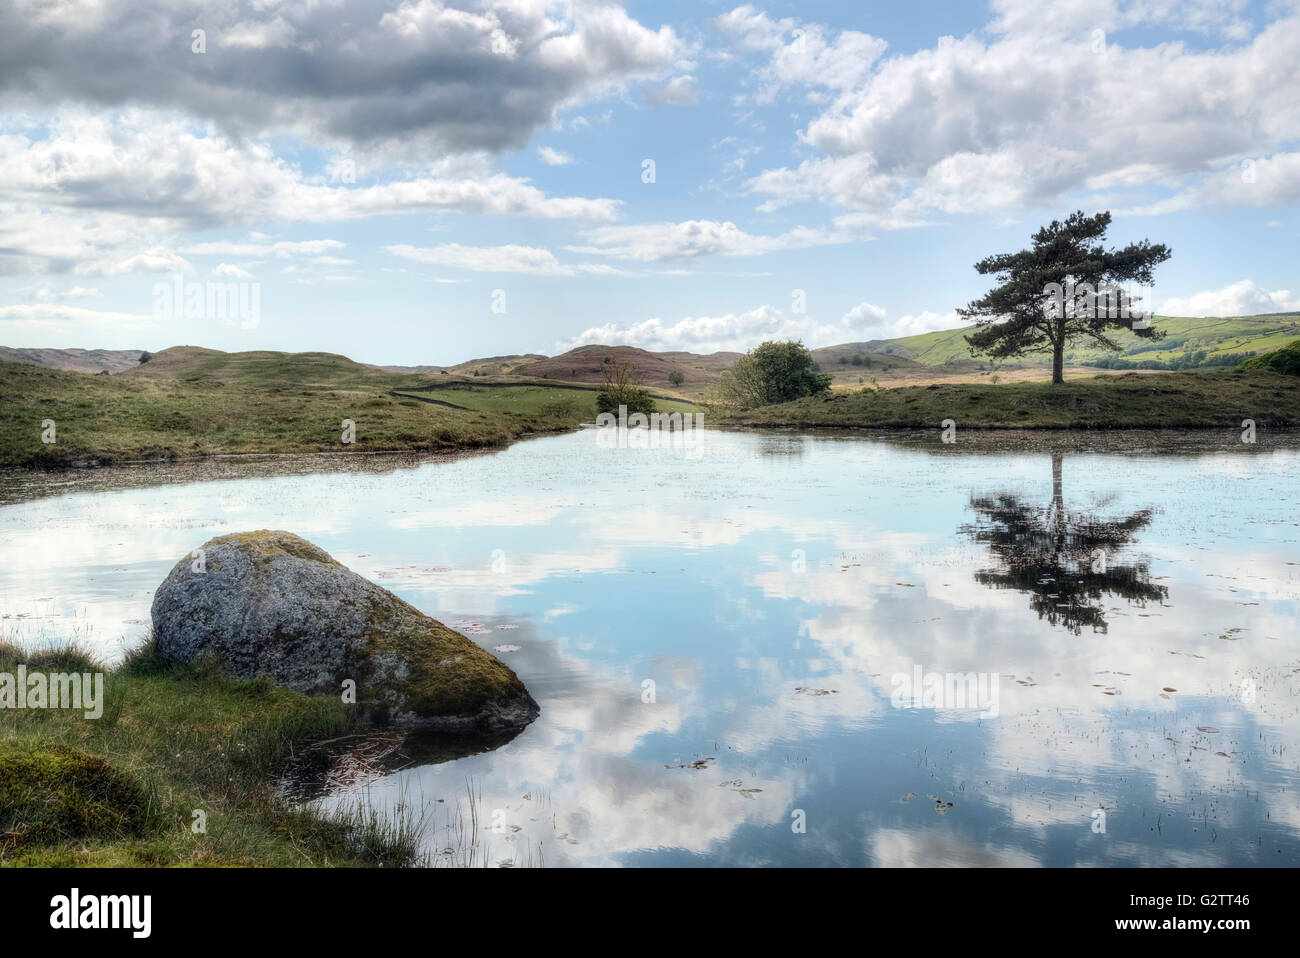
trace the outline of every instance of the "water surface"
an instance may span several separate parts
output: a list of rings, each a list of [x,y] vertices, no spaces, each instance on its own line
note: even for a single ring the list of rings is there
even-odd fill
[[[600,449],[590,432],[532,440],[496,453],[433,460],[369,457],[242,461],[55,474],[7,474],[0,516],[0,624],[6,637],[34,643],[75,636],[111,658],[146,634],[152,591],[177,559],[213,535],[260,528],[289,529],[492,650],[517,670],[543,708],[539,720],[503,746],[452,760],[434,747],[396,773],[357,777],[322,801],[418,806],[445,822],[473,788],[483,860],[554,865],[1300,865],[1300,647],[1296,644],[1300,569],[1300,443],[1286,437],[1243,446],[1234,434],[1164,437],[1025,434],[941,445],[937,433],[897,440],[860,435],[710,432],[705,451]],[[947,701],[934,708],[894,707],[895,676],[972,672],[997,678],[997,709]],[[457,836],[438,826],[428,840],[436,858]]]

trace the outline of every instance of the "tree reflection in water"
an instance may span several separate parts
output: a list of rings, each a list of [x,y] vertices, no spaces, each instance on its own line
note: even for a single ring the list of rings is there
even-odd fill
[[[1143,606],[1148,601],[1162,601],[1168,594],[1166,587],[1151,583],[1147,561],[1117,562],[1116,555],[1153,517],[1152,509],[1143,509],[1123,518],[1107,521],[1093,514],[1072,512],[1065,508],[1062,489],[1062,454],[1052,455],[1053,494],[1046,510],[1007,493],[970,499],[977,521],[958,530],[988,547],[997,567],[976,571],[975,580],[993,589],[1012,589],[1031,594],[1030,605],[1040,618],[1078,634],[1084,626],[1104,633],[1107,629],[1102,598],[1114,594]]]

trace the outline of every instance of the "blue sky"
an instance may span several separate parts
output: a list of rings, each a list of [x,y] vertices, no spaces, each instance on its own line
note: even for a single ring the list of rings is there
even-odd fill
[[[444,364],[497,353],[544,352],[599,342],[704,352],[748,348],[769,337],[800,337],[812,347],[957,326],[953,310],[986,290],[971,264],[990,253],[1024,247],[1036,227],[1079,208],[1113,210],[1112,243],[1148,238],[1174,249],[1156,282],[1156,307],[1179,315],[1234,315],[1300,309],[1295,263],[1300,220],[1300,6],[1293,2],[1114,0],[787,4],[546,2],[542,0],[261,0],[213,6],[154,0],[18,0],[0,13],[0,344],[12,346],[330,350],[367,362]],[[255,317],[169,309],[162,294],[176,279],[203,293],[237,283]]]

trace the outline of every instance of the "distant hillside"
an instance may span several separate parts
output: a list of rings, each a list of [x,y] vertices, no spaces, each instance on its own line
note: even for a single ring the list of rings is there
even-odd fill
[[[23,362],[60,370],[88,373],[109,372],[130,377],[267,381],[278,380],[281,384],[339,382],[381,372],[415,379],[431,376],[518,381],[536,379],[587,384],[600,384],[608,359],[627,361],[647,387],[697,398],[743,353],[656,352],[629,346],[588,345],[551,357],[538,354],[512,354],[475,359],[449,366],[366,365],[332,353],[291,353],[268,351],[230,353],[194,346],[178,346],[159,351],[146,364],[139,364],[140,350],[33,349],[0,347],[0,361]],[[1136,370],[1229,367],[1253,355],[1265,354],[1300,340],[1300,312],[1228,318],[1157,317],[1152,324],[1167,334],[1159,342],[1140,338],[1127,329],[1112,333],[1123,349],[1118,353],[1078,345],[1064,355],[1068,370]],[[995,370],[989,358],[971,356],[964,338],[972,327],[962,327],[912,336],[841,344],[811,350],[821,370],[832,374],[836,386],[853,388],[865,384],[894,385],[928,380],[981,379]],[[997,363],[999,370],[1022,370],[1032,379],[1051,364],[1046,353]],[[683,383],[674,387],[669,377],[680,372]]]
[[[172,379],[184,381],[233,382],[279,387],[302,386],[340,386],[385,377],[395,383],[418,382],[420,377],[415,375],[385,374],[376,367],[356,362],[342,355],[320,352],[291,353],[274,351],[253,351],[229,353],[195,346],[176,346],[154,353],[150,361],[119,374],[124,379]]]
[[[416,366],[385,365],[376,367],[388,372],[430,374],[449,374],[475,376],[502,376],[514,373],[518,367],[534,361],[547,359],[544,354],[515,354],[475,359],[451,366],[420,365]]]
[[[410,366],[396,365],[378,365],[373,367],[385,372],[402,373],[412,373],[425,375],[430,374],[437,374],[444,371],[446,367],[423,365]]]
[[[63,371],[97,373],[105,370],[114,373],[135,367],[144,351],[140,350],[110,350],[96,349],[90,350],[75,348],[60,349],[0,347],[0,361],[29,363]]]
[[[741,353],[723,352],[701,355],[684,352],[652,352],[636,347],[591,345],[576,348],[558,356],[546,358],[519,366],[513,371],[516,375],[585,383],[600,383],[607,359],[628,362],[644,384],[660,389],[671,389],[693,395],[700,393],[740,357]],[[681,386],[672,386],[669,377],[674,372],[680,372],[684,378]]]
[[[1161,341],[1142,340],[1129,330],[1118,330],[1113,337],[1122,347],[1120,354],[1112,354],[1108,349],[1079,347],[1066,351],[1065,362],[1069,365],[1097,365],[1112,362],[1114,355],[1127,362],[1155,361],[1166,364],[1204,354],[1198,363],[1211,365],[1216,358],[1230,365],[1251,352],[1262,353],[1283,347],[1300,335],[1300,313],[1245,317],[1208,318],[1156,317],[1151,325],[1167,334]],[[927,366],[970,362],[972,358],[964,338],[970,326],[924,334],[827,348],[840,351],[858,349],[912,360]],[[1015,362],[1023,364],[1047,365],[1050,361],[1049,354],[1023,357]]]
[[[851,343],[819,348],[811,350],[812,356],[824,372],[837,373],[849,369],[858,374],[867,371],[873,375],[882,372],[899,373],[926,368],[924,364],[895,352],[887,352],[886,347],[893,341],[875,340],[861,343]]]

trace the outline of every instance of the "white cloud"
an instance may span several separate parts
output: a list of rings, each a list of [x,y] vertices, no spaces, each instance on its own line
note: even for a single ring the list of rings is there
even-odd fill
[[[152,315],[89,309],[83,307],[54,303],[0,305],[0,318],[7,336],[32,336],[46,338],[53,336],[66,336],[68,327],[74,325],[80,331],[91,331],[111,334],[126,330],[157,327],[161,321]]]
[[[756,193],[768,195],[769,199],[759,206],[760,211],[769,212],[793,202],[812,200],[854,208],[881,211],[890,209],[902,191],[904,182],[900,177],[879,173],[875,159],[869,153],[849,156],[806,160],[793,170],[783,167],[764,171],[749,181],[748,188]]]
[[[865,325],[872,322],[883,322],[886,316],[886,310],[879,306],[864,301],[855,306],[843,317],[843,321],[856,325]]]
[[[622,270],[602,264],[563,264],[548,249],[511,244],[491,247],[475,247],[451,243],[432,247],[417,247],[405,244],[390,245],[384,248],[390,254],[419,262],[456,267],[474,271],[559,276],[573,276],[578,274],[621,275]]]
[[[138,272],[155,273],[193,272],[193,266],[175,251],[162,246],[156,246],[124,259],[105,263],[89,264],[84,268],[78,269],[78,273],[85,275],[94,275],[115,276]]]
[[[584,233],[589,245],[567,247],[572,251],[649,262],[691,258],[708,255],[753,256],[775,251],[849,242],[851,238],[847,234],[803,227],[798,227],[780,235],[768,236],[749,234],[730,221],[691,220],[677,223],[668,222],[595,228]]]
[[[888,322],[884,308],[863,301],[835,322],[820,321],[809,315],[786,313],[767,304],[744,312],[715,316],[686,317],[674,323],[666,323],[658,316],[626,327],[611,323],[588,329],[573,339],[556,343],[556,350],[562,351],[585,345],[629,345],[657,351],[745,351],[766,340],[801,340],[809,349],[849,342],[909,335],[959,325],[955,313],[943,315],[928,312]]]
[[[896,338],[955,328],[966,324],[953,310],[943,314],[929,311],[924,311],[918,314],[906,314],[894,322],[885,338]]]
[[[1261,313],[1300,311],[1300,295],[1294,295],[1288,289],[1264,290],[1247,278],[1216,290],[1199,292],[1186,297],[1175,297],[1163,301],[1158,311],[1161,315],[1193,317],[1226,317],[1243,316]]]
[[[48,287],[42,287],[35,292],[39,300],[97,298],[102,296],[102,292],[98,288],[90,287],[74,286],[68,289],[56,292]]]
[[[1139,215],[1153,215],[1206,206],[1269,208],[1289,205],[1300,199],[1300,152],[1285,152],[1256,158],[1247,157],[1199,180],[1194,184],[1170,197],[1147,205],[1119,211]]]
[[[538,155],[540,160],[545,164],[551,166],[562,166],[572,164],[575,160],[570,154],[548,147],[543,146],[538,149]]]
[[[241,280],[249,280],[253,279],[253,275],[249,272],[235,265],[231,264],[221,263],[211,271],[213,276]]]
[[[1208,204],[1282,206],[1300,199],[1300,154],[1284,152],[1300,135],[1300,14],[1293,12],[1250,36],[1239,21],[1240,4],[1102,3],[1061,2],[1044,11],[1039,3],[1000,2],[992,39],[943,37],[931,48],[884,59],[844,84],[798,134],[801,144],[821,152],[796,166],[766,170],[748,183],[767,209],[809,198],[880,217],[884,224],[912,224],[932,210],[953,213],[1011,213],[1075,202],[1080,190],[1125,190],[1104,198],[1108,205],[1155,213]],[[1179,27],[1229,38],[1222,48],[1196,49],[1178,43],[1125,47],[1093,31],[1118,30],[1141,23]],[[745,6],[724,17],[743,50],[786,51],[793,22],[773,21]],[[818,71],[783,73],[784,80],[814,93],[829,86]],[[1243,177],[1242,162],[1254,162],[1252,175]]]
[[[242,243],[223,241],[216,241],[193,244],[182,248],[181,252],[191,255],[253,256],[273,255],[280,258],[286,258],[294,256],[321,256],[329,251],[345,248],[346,242],[330,239],[321,240],[262,242],[248,242]]]
[[[693,104],[699,100],[694,78],[690,75],[684,75],[675,78],[662,87],[646,94],[646,103],[657,106],[676,106]]]
[[[891,321],[883,308],[867,302],[862,302],[847,312],[840,320],[839,328],[844,330],[846,340],[893,339],[953,328],[964,325],[954,310],[944,313],[925,311],[918,314],[907,314]]]
[[[237,23],[221,32],[215,39],[217,46],[256,49],[288,46],[297,33],[294,27],[283,19],[277,16],[274,20],[262,22],[248,21]]]
[[[265,222],[310,223],[429,211],[451,211],[473,214],[608,221],[614,219],[619,205],[615,200],[549,196],[526,180],[493,171],[485,157],[462,157],[433,164],[369,185],[337,185],[318,181],[274,153],[269,146],[250,140],[230,141],[214,128],[197,126],[171,114],[134,110],[118,115],[66,114],[50,121],[43,133],[0,133],[0,177],[9,199],[0,228],[0,274],[79,272],[92,276],[118,271],[117,264],[152,248],[174,244],[176,235],[190,229],[248,225]]]
[[[849,90],[864,80],[887,47],[885,40],[858,31],[841,30],[831,40],[828,29],[816,24],[801,23],[793,19],[772,20],[767,14],[747,5],[735,9],[715,20],[717,27],[744,50],[766,52],[769,60],[753,73],[758,87],[757,102],[770,103],[782,92],[792,87],[810,86],[836,90]]]
[[[1221,33],[1238,39],[1248,27],[1241,18],[1249,0],[1051,0],[993,0],[991,5],[997,16],[992,26],[994,30],[1004,33],[1027,33],[1057,37],[1094,30],[1111,31],[1147,24],[1158,24],[1201,33]]]
[[[7,100],[21,107],[52,108],[67,102],[94,102],[110,110],[131,104],[180,111],[243,139],[286,134],[306,140],[393,149],[412,162],[423,156],[520,148],[563,109],[605,97],[633,83],[658,80],[676,64],[683,46],[671,27],[646,28],[616,4],[581,0],[341,0],[177,5],[176,0],[102,0],[54,5],[47,0],[21,0],[0,6],[0,33],[7,41],[4,84]],[[205,28],[209,50],[200,58],[189,53],[191,24]],[[111,83],[105,80],[103,64],[113,63]]]

